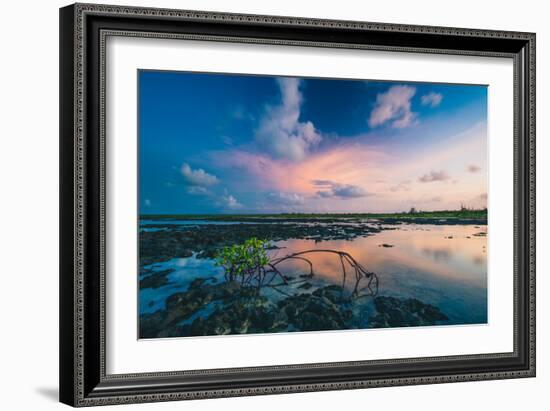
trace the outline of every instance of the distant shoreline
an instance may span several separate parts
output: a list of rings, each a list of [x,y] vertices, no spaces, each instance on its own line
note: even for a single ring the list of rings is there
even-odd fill
[[[487,209],[482,210],[455,210],[433,211],[422,211],[411,213],[406,212],[394,213],[309,213],[253,214],[144,214],[140,215],[140,220],[196,220],[219,221],[263,221],[267,220],[272,221],[302,221],[325,220],[325,222],[347,220],[355,220],[374,219],[383,220],[386,222],[404,222],[417,223],[436,222],[440,220],[457,223],[463,222],[472,223],[487,224]]]

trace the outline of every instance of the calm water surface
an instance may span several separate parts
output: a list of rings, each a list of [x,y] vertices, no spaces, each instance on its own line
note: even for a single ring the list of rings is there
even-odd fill
[[[296,252],[315,249],[329,249],[347,252],[366,268],[376,273],[379,279],[379,295],[407,298],[411,297],[436,306],[449,317],[451,324],[487,323],[487,271],[486,238],[487,226],[461,225],[449,225],[403,224],[367,237],[359,237],[349,240],[321,241],[293,239],[273,243],[278,249],[268,251],[272,257],[281,257]],[[145,267],[155,270],[175,269],[169,276],[169,284],[156,289],[142,289],[139,295],[140,313],[149,313],[165,308],[164,303],[166,298],[175,292],[185,290],[194,279],[212,277],[222,280],[224,272],[209,259],[199,259],[194,256],[187,258],[179,258]],[[318,287],[330,284],[342,285],[343,279],[340,260],[337,256],[326,253],[313,253],[306,256],[314,265],[315,277],[306,281],[314,285],[309,289],[297,288],[307,280],[296,281],[296,285],[288,286],[286,291],[292,293],[292,287],[298,292],[312,292]],[[296,260],[289,260],[277,266],[282,272],[298,279],[300,274],[307,274],[309,270],[306,263]],[[358,309],[364,310],[366,317],[372,308],[372,298],[365,298]],[[284,297],[271,289],[266,289],[263,294],[274,300]],[[349,270],[345,288],[351,290],[354,285]],[[183,221],[179,224],[197,225],[196,221]],[[141,226],[146,227],[149,221]]]

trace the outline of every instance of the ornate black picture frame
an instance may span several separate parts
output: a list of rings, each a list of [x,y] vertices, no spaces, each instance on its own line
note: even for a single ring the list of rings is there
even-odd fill
[[[60,401],[75,406],[85,406],[313,391],[528,377],[535,377],[535,34],[531,33],[341,21],[83,4],[76,4],[60,9],[60,205],[61,209],[60,280]],[[341,363],[327,363],[205,370],[174,370],[169,372],[110,375],[105,372],[106,307],[105,302],[105,180],[105,61],[105,39],[109,36],[128,36],[322,47],[511,58],[514,69],[514,352],[444,357],[358,361]]]

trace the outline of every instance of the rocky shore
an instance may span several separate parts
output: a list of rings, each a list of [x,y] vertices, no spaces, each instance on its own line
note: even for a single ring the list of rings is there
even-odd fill
[[[361,303],[347,297],[340,286],[331,285],[316,289],[311,293],[296,293],[276,302],[267,298],[256,288],[243,287],[235,282],[216,283],[211,280],[198,279],[192,282],[188,290],[172,294],[166,301],[166,307],[151,314],[143,314],[140,318],[140,338],[149,338],[218,335],[307,331],[336,330],[366,328],[401,327],[443,324],[449,319],[438,308],[415,299],[399,299],[394,297],[380,296],[374,298],[374,308],[366,321],[363,317],[355,315],[354,304]]]
[[[402,294],[381,289],[379,295],[352,300],[350,290],[344,291],[341,286],[325,282],[307,273],[294,273],[293,287],[283,286],[277,289],[265,290],[242,286],[213,273],[213,268],[209,266],[218,252],[225,247],[243,243],[250,238],[259,238],[272,244],[291,239],[316,241],[344,240],[348,241],[377,234],[386,230],[399,230],[407,223],[424,224],[469,224],[476,230],[466,236],[470,241],[486,235],[480,220],[441,220],[398,217],[366,222],[347,218],[289,219],[244,218],[240,221],[226,220],[211,223],[187,221],[183,224],[167,219],[150,220],[141,226],[140,239],[140,290],[148,296],[140,316],[140,338],[147,338],[309,331],[422,326],[456,323],[456,319],[451,320],[437,307],[422,301],[422,294],[412,294],[421,298],[399,298]],[[182,284],[171,274],[180,269],[172,265],[161,264],[177,258],[188,259],[192,264],[207,265],[206,271],[194,271],[191,277]],[[391,241],[376,244],[381,252],[391,252],[396,245]],[[162,297],[150,299],[157,293]]]
[[[357,237],[371,235],[390,228],[372,224],[361,224],[355,225],[339,223],[327,224],[306,224],[294,223],[290,224],[258,223],[239,223],[223,225],[212,224],[184,226],[165,224],[147,225],[147,228],[154,228],[154,231],[141,231],[139,236],[140,244],[140,265],[142,266],[175,258],[184,258],[189,257],[195,253],[197,258],[213,258],[218,251],[224,247],[242,243],[251,237],[273,242],[291,239],[304,239],[317,241],[338,240],[350,240]]]

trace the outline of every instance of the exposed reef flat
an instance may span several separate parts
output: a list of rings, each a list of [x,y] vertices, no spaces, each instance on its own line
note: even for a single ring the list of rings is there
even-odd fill
[[[142,266],[175,258],[184,258],[189,257],[195,253],[197,258],[213,258],[218,250],[224,247],[242,243],[248,239],[254,237],[273,242],[291,239],[304,239],[317,241],[336,240],[349,240],[361,236],[366,236],[377,233],[385,229],[392,229],[378,224],[344,224],[340,223],[324,224],[303,224],[299,223],[287,224],[268,224],[252,223],[242,224],[237,223],[224,225],[213,224],[197,225],[181,225],[157,224],[146,226],[159,229],[152,231],[141,230],[140,235],[140,257]]]
[[[215,335],[309,331],[334,330],[365,328],[400,327],[443,324],[449,319],[436,307],[415,299],[400,299],[393,297],[381,296],[374,298],[374,309],[365,321],[365,316],[357,315],[353,305],[363,303],[346,297],[342,288],[334,284],[320,288],[311,293],[299,293],[275,302],[262,295],[258,289],[242,286],[235,282],[215,284],[201,279],[193,282],[187,291],[173,293],[166,301],[166,308],[153,313],[142,315],[140,319],[140,338],[147,338]]]

